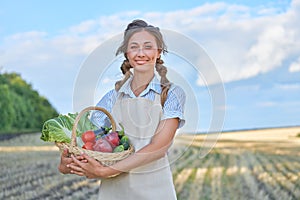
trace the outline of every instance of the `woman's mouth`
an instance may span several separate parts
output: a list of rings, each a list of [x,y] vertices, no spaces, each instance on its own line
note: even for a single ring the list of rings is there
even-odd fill
[[[142,65],[146,63],[148,61],[144,60],[137,60],[135,61],[138,65]]]

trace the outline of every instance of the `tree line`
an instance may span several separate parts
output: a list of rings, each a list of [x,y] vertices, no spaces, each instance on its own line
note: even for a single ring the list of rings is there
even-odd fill
[[[49,102],[45,97],[39,95],[39,93],[32,88],[31,84],[29,84],[17,73],[0,73],[0,133],[4,133],[23,132],[40,131],[44,122],[49,119],[57,116],[59,114],[56,110]]]

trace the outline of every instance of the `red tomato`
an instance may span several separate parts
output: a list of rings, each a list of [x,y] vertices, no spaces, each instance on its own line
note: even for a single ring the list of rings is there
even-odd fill
[[[94,132],[94,131],[89,130],[89,131],[84,132],[81,137],[83,142],[85,143],[90,142],[95,143],[96,136]]]
[[[83,146],[82,148],[89,150],[93,150],[94,143],[92,142],[86,142]]]

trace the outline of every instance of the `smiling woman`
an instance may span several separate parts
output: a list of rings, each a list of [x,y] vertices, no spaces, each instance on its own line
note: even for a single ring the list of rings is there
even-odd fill
[[[134,20],[127,27],[124,33],[123,43],[118,49],[116,54],[123,54],[125,59],[120,67],[125,78],[115,83],[115,88],[111,90],[98,102],[97,106],[106,109],[111,113],[117,124],[117,130],[124,129],[130,143],[134,146],[135,152],[126,158],[110,166],[104,166],[90,157],[84,154],[81,158],[69,158],[67,152],[62,153],[59,169],[62,173],[70,173],[91,178],[102,178],[99,195],[99,199],[170,199],[168,200],[176,199],[176,195],[167,153],[172,143],[177,129],[183,126],[185,122],[184,115],[185,93],[179,86],[170,83],[166,76],[167,70],[161,57],[161,54],[167,52],[163,37],[159,28],[148,25],[145,21],[139,20]],[[99,127],[110,127],[109,121],[106,115],[101,112],[95,111],[91,117],[91,121]],[[156,76],[154,68],[161,77],[160,82]]]

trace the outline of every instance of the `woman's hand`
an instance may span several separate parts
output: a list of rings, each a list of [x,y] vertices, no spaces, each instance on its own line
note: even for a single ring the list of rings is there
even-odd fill
[[[107,178],[110,176],[120,174],[120,172],[110,167],[108,167],[104,166],[94,159],[85,154],[82,154],[82,158],[87,161],[85,162],[83,162],[76,157],[72,155],[71,156],[73,163],[69,164],[68,166],[70,170],[70,174],[71,173],[81,176],[85,176],[85,177],[90,179],[97,178]]]
[[[68,149],[64,149],[61,155],[61,159],[58,169],[61,173],[66,174],[67,174],[71,173],[71,169],[68,167],[70,164],[74,164],[73,160],[70,156]],[[85,163],[86,162],[88,161],[86,160],[81,156],[77,156],[76,158],[81,162]]]

